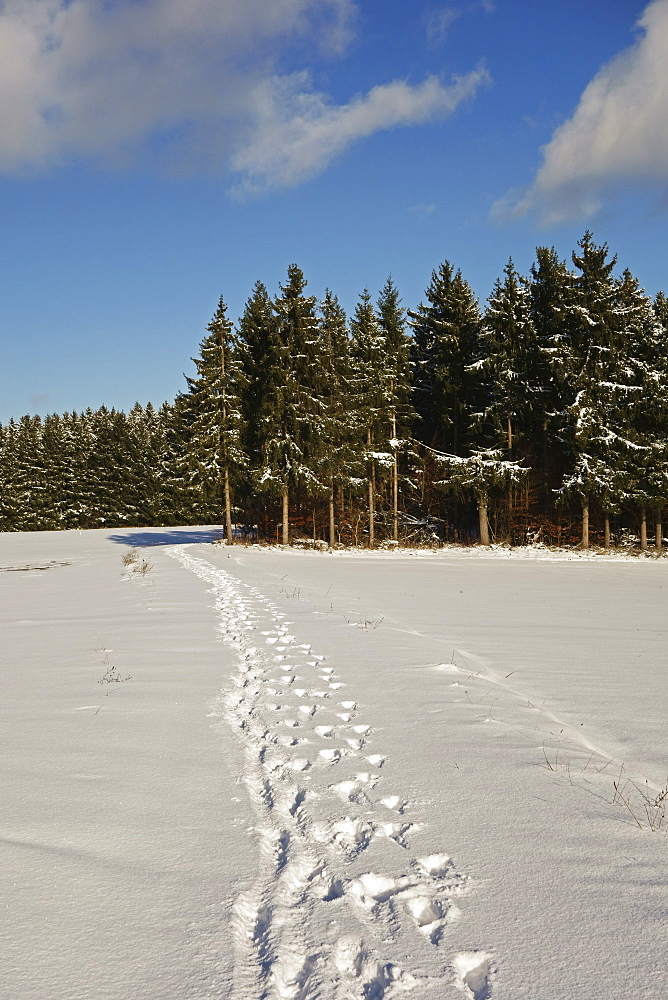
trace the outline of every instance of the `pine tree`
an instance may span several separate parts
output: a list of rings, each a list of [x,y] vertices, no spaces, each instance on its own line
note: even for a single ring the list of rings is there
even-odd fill
[[[62,510],[65,528],[86,528],[92,525],[95,489],[96,485],[93,472],[96,444],[92,411],[88,410],[84,414],[66,413],[63,419],[64,470],[62,490]]]
[[[236,356],[232,322],[227,318],[227,307],[221,295],[215,314],[207,327],[208,335],[201,342],[199,355],[194,360],[197,370],[197,377],[188,380],[191,397],[190,404],[194,418],[192,423],[189,453],[192,464],[193,481],[201,487],[209,504],[221,502],[224,510],[225,530],[228,543],[232,542],[232,515],[231,482],[247,464],[247,458],[242,448],[241,376],[238,360]]]
[[[516,463],[503,459],[501,449],[475,449],[466,457],[443,454],[437,455],[437,463],[441,470],[446,472],[446,478],[436,482],[445,492],[467,498],[473,495],[478,510],[480,544],[486,546],[490,544],[488,513],[490,499],[494,492],[509,488],[522,482],[527,470]]]
[[[393,371],[386,367],[386,343],[368,291],[366,288],[360,295],[351,323],[351,354],[355,377],[356,409],[359,415],[360,427],[364,429],[367,473],[369,546],[374,548],[377,505],[377,491],[379,472],[393,468],[394,458],[390,443],[391,423],[394,402]]]
[[[661,548],[661,509],[668,501],[668,401],[666,395],[668,376],[664,330],[653,308],[651,301],[629,270],[625,269],[617,284],[617,305],[623,354],[623,374],[626,390],[622,401],[624,434],[629,443],[626,449],[626,475],[627,499],[640,510],[640,545],[643,550],[647,548],[647,508],[653,508],[655,512],[657,546]]]
[[[469,285],[449,262],[445,261],[432,275],[430,284],[425,293],[429,305],[421,304],[416,311],[408,313],[414,333],[412,359],[414,375],[414,405],[419,417],[418,432],[422,442],[453,455],[466,455],[472,443],[470,432],[473,413],[480,409],[479,381],[471,366],[477,359],[481,318],[477,302]]]
[[[387,371],[389,375],[388,399],[390,427],[389,443],[393,459],[392,472],[392,538],[398,542],[399,457],[401,453],[405,454],[409,445],[408,434],[414,412],[410,404],[412,389],[410,358],[410,341],[406,334],[406,318],[397,289],[390,275],[381,291],[377,303],[378,323],[385,342]]]
[[[560,486],[566,467],[565,404],[570,395],[570,379],[575,367],[571,337],[571,314],[569,308],[572,299],[574,275],[558,256],[554,248],[538,247],[529,282],[530,312],[536,333],[538,349],[534,374],[538,422],[534,429],[536,454],[540,454],[540,460],[544,514],[550,510],[555,490]]]
[[[524,456],[531,454],[529,441],[535,421],[537,388],[534,377],[538,366],[538,348],[536,332],[531,315],[528,288],[515,269],[510,259],[504,270],[504,279],[496,281],[485,314],[480,336],[481,359],[471,367],[483,374],[489,395],[482,419],[489,423],[500,447],[505,447],[509,461],[519,453]]]
[[[256,481],[259,489],[280,495],[282,500],[282,542],[287,545],[289,539],[289,499],[291,489],[304,488],[309,494],[323,491],[317,472],[323,442],[323,416],[321,400],[322,364],[320,334],[315,309],[315,297],[304,295],[306,281],[300,268],[294,264],[288,268],[287,283],[280,286],[280,294],[273,302],[275,321],[267,331],[264,377],[259,395],[257,418],[259,423],[261,462]]]
[[[263,423],[268,398],[275,393],[274,383],[277,369],[282,368],[282,351],[278,336],[278,326],[271,299],[264,284],[257,281],[239,322],[237,336],[237,354],[240,371],[240,393],[243,423],[243,439],[244,449],[249,458],[250,468],[256,472],[264,465],[263,450],[265,434]]]
[[[653,307],[654,313],[662,328],[665,334],[668,335],[668,300],[663,291],[659,291],[656,295],[654,300]]]
[[[612,273],[617,257],[609,261],[607,243],[597,247],[590,232],[586,232],[579,244],[581,254],[573,253],[573,261],[580,272],[573,281],[573,297],[567,308],[572,341],[570,382],[571,396],[565,406],[565,435],[569,443],[570,465],[561,487],[562,498],[578,498],[582,508],[582,547],[588,547],[590,502],[595,499],[599,502],[608,520],[611,513],[617,510],[627,488],[628,455],[637,447],[629,436],[624,414],[635,388],[626,364],[625,347],[618,306],[618,289]]]
[[[17,531],[22,530],[21,506],[18,488],[18,473],[19,453],[18,428],[13,417],[2,431],[0,457],[0,530],[7,531]]]
[[[359,473],[362,462],[362,453],[353,388],[354,376],[351,365],[350,347],[346,316],[337,298],[330,290],[326,290],[324,298],[320,304],[320,321],[323,367],[322,394],[322,412],[323,420],[322,435],[325,446],[321,453],[320,472],[319,479],[328,486],[329,526],[329,544],[333,547],[336,540],[336,527],[335,510],[336,492],[352,484]]]

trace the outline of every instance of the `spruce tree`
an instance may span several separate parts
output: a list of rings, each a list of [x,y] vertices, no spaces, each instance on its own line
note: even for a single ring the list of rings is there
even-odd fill
[[[392,469],[394,462],[390,439],[393,405],[395,400],[393,371],[386,366],[386,343],[369,293],[366,288],[360,296],[351,321],[351,353],[355,376],[354,386],[361,429],[364,433],[367,473],[369,546],[374,548],[377,507],[377,492],[379,473]]]
[[[544,515],[550,511],[556,489],[560,487],[567,463],[565,452],[566,439],[564,406],[570,395],[570,380],[575,367],[571,337],[571,314],[569,308],[572,298],[574,275],[560,258],[554,248],[536,247],[536,262],[532,265],[529,286],[530,309],[538,346],[534,376],[538,423],[534,428],[535,452],[539,460]]]
[[[490,425],[500,447],[505,448],[509,461],[517,455],[524,457],[530,455],[530,437],[535,421],[537,388],[535,378],[538,361],[538,349],[536,332],[531,314],[528,288],[515,269],[510,259],[504,270],[504,279],[496,281],[485,313],[480,336],[481,358],[472,367],[484,377],[489,395],[483,417]]]
[[[265,369],[258,401],[259,443],[261,462],[256,479],[258,488],[280,496],[282,500],[282,540],[285,545],[289,540],[289,499],[291,490],[302,488],[308,493],[319,493],[324,489],[318,477],[318,465],[323,442],[323,416],[321,399],[322,365],[320,333],[315,308],[315,297],[304,295],[306,281],[300,268],[295,263],[288,268],[286,285],[280,285],[280,295],[272,302],[275,321],[267,330]]]
[[[336,493],[351,485],[359,474],[362,461],[362,452],[353,387],[354,375],[351,364],[350,345],[345,313],[337,298],[330,290],[326,290],[324,298],[320,304],[320,321],[323,367],[322,392],[322,436],[325,446],[321,451],[319,479],[328,486],[329,526],[329,544],[333,547],[336,540]]]
[[[617,284],[617,310],[620,324],[623,376],[627,389],[621,402],[624,439],[628,442],[626,448],[626,484],[630,503],[640,510],[640,545],[643,550],[647,548],[647,509],[654,509],[657,544],[661,549],[661,510],[668,501],[668,404],[666,393],[668,386],[664,330],[653,308],[651,301],[629,270],[625,269]]]
[[[201,342],[199,355],[194,360],[198,375],[188,381],[191,396],[190,405],[193,414],[189,453],[192,469],[193,481],[200,486],[209,504],[220,502],[224,512],[225,532],[228,543],[232,542],[232,515],[231,482],[247,464],[247,458],[242,448],[241,375],[235,348],[233,325],[227,316],[227,306],[221,296],[215,313],[207,327],[208,334]]]
[[[377,303],[378,323],[385,342],[387,371],[389,376],[388,397],[390,427],[389,432],[389,443],[392,455],[392,538],[398,542],[399,456],[406,453],[409,443],[408,437],[411,420],[414,415],[410,402],[412,394],[412,384],[410,362],[410,341],[406,334],[406,318],[396,286],[390,275],[381,291]]]
[[[562,498],[577,498],[582,508],[582,548],[589,546],[589,517],[591,500],[598,500],[607,518],[618,509],[627,487],[628,452],[633,448],[625,421],[626,406],[634,390],[634,381],[627,368],[623,327],[618,306],[618,291],[613,272],[617,257],[608,260],[608,244],[596,246],[589,231],[578,244],[582,253],[573,252],[573,261],[580,273],[575,275],[572,300],[567,307],[572,348],[570,354],[570,397],[564,403],[564,431],[569,447],[569,465],[561,489]]]
[[[470,433],[472,416],[480,407],[479,379],[471,367],[478,357],[478,341],[481,319],[477,301],[469,285],[447,259],[433,274],[425,295],[429,305],[420,304],[417,310],[408,312],[414,335],[412,358],[415,396],[413,404],[419,416],[418,431],[421,440],[432,447],[454,455],[466,455],[472,443]]]

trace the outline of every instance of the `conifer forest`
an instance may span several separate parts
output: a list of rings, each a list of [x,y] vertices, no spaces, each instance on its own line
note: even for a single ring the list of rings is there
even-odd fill
[[[498,543],[662,548],[662,511],[668,504],[668,302],[661,291],[652,301],[635,276],[587,231],[567,264],[549,247],[538,247],[529,276],[521,276],[510,259],[483,309],[460,271],[447,260],[435,269],[420,305],[407,310],[391,277],[376,298],[364,289],[350,318],[329,289],[321,301],[307,294],[304,273],[294,264],[274,297],[258,280],[236,325],[221,296],[182,392],[160,407],[135,405],[128,414],[111,408],[13,419],[0,428],[0,529],[6,531],[217,523],[228,539],[366,546]]]

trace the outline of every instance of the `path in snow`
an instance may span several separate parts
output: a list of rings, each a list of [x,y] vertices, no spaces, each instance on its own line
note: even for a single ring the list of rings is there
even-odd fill
[[[169,554],[211,585],[225,641],[233,648],[237,664],[230,688],[222,692],[212,713],[226,719],[240,735],[245,749],[244,780],[256,815],[255,835],[259,856],[257,880],[234,904],[233,929],[236,953],[234,980],[234,1000],[307,1000],[313,998],[384,1000],[409,992],[416,998],[441,998],[447,981],[472,1000],[491,997],[491,956],[482,950],[448,955],[448,924],[459,917],[458,901],[469,891],[468,882],[445,852],[417,858],[411,851],[411,834],[420,827],[400,789],[385,788],[382,771],[386,756],[376,748],[373,728],[365,722],[354,696],[322,654],[298,639],[285,615],[253,586],[241,582],[178,545]],[[424,962],[425,943],[434,951],[431,961]],[[419,968],[411,967],[411,955],[420,954]]]

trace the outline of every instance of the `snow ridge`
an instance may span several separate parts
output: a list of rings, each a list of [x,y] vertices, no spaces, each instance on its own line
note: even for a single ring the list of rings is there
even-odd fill
[[[233,1000],[389,1000],[411,993],[411,1000],[434,1000],[458,993],[472,1000],[491,998],[491,956],[485,952],[465,952],[443,960],[448,926],[460,914],[455,901],[471,888],[445,852],[417,858],[410,853],[411,833],[422,826],[404,815],[410,804],[399,795],[377,790],[386,756],[368,752],[374,734],[333,669],[306,643],[300,643],[279,608],[254,588],[188,552],[188,546],[175,546],[167,552],[212,587],[224,641],[234,649],[237,666],[229,688],[220,693],[212,714],[223,717],[241,737],[246,765],[242,777],[255,812],[258,871],[253,886],[234,901],[232,927],[235,946]]]

